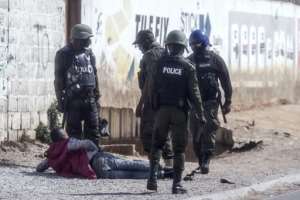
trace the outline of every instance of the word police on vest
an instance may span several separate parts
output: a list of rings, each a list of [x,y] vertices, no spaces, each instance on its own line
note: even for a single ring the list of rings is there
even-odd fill
[[[167,67],[163,67],[163,73],[166,74],[177,75],[181,76],[182,74],[182,69]]]
[[[77,71],[80,73],[93,73],[93,69],[91,65],[86,66],[88,67],[84,66],[83,66],[78,67],[77,65]]]

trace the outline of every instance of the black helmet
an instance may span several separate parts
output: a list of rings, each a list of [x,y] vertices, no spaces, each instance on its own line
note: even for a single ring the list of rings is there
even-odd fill
[[[87,39],[91,37],[93,37],[92,30],[88,25],[82,24],[77,24],[73,26],[71,30],[71,38],[74,39]]]
[[[178,30],[174,30],[172,31],[168,34],[166,39],[165,42],[166,45],[173,44],[179,44],[185,47],[187,46],[187,40],[186,36],[182,31]]]
[[[135,41],[134,40],[133,44],[139,44],[145,41],[145,40],[149,40],[149,42],[151,42],[155,41],[154,34],[149,30],[142,30],[137,33]]]

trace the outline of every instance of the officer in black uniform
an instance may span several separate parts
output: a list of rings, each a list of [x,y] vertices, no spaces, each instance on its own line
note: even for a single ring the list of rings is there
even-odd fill
[[[174,155],[174,173],[172,191],[173,194],[182,194],[187,192],[181,184],[182,174],[184,170],[185,154],[185,148],[187,144],[187,127],[188,101],[195,107],[199,124],[200,123],[205,123],[205,119],[203,113],[200,93],[197,80],[195,69],[183,56],[184,51],[186,47],[186,37],[184,33],[178,30],[174,30],[169,33],[166,40],[166,48],[169,53],[158,60],[154,69],[153,77],[151,78],[150,87],[151,94],[150,94],[152,106],[156,111],[150,163],[150,173],[147,184],[147,189],[152,190],[157,190],[157,174],[161,151],[167,139],[168,133],[171,130]]]
[[[225,102],[221,105],[223,114],[226,114],[230,112],[232,89],[231,83],[228,71],[225,63],[221,57],[213,52],[208,50],[209,45],[210,46],[208,37],[199,30],[195,30],[190,34],[189,42],[193,52],[188,58],[196,67],[198,82],[204,109],[205,116],[207,120],[205,126],[199,124],[195,118],[195,109],[192,109],[190,116],[190,130],[193,136],[193,145],[195,154],[198,158],[199,164],[198,170],[203,174],[209,173],[209,167],[210,159],[214,152],[216,131],[219,127],[218,112],[218,108],[221,102],[221,93],[219,89],[219,80],[224,92]]]
[[[90,38],[93,36],[91,28],[84,24],[76,24],[71,31],[71,42],[64,47],[57,51],[55,59],[55,79],[54,83],[56,95],[58,103],[58,109],[66,115],[66,130],[69,136],[80,139],[83,137],[92,140],[97,146],[99,143],[99,132],[98,128],[99,124],[99,119],[98,112],[100,108],[98,101],[100,97],[98,82],[95,56],[89,46],[91,42]],[[82,131],[82,121],[85,123]]]
[[[140,127],[141,135],[141,140],[143,145],[144,151],[148,154],[150,154],[151,148],[153,128],[154,124],[154,120],[155,114],[149,101],[149,99],[145,97],[149,95],[147,91],[148,86],[148,78],[152,72],[152,68],[155,62],[165,53],[165,49],[160,46],[155,40],[153,33],[149,30],[142,30],[137,33],[136,40],[132,43],[137,46],[143,54],[143,56],[140,62],[140,70],[138,73],[138,77],[139,85],[142,94],[136,110],[136,116],[141,118],[141,123]],[[165,171],[172,170],[173,166],[173,155],[170,137],[168,137],[166,144],[163,149],[163,153],[162,156],[164,160],[165,166]]]

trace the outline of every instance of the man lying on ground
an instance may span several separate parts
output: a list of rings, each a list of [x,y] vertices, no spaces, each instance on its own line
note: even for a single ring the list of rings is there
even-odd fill
[[[51,140],[53,141],[46,152],[47,159],[43,160],[36,168],[36,172],[43,172],[50,167],[54,169],[58,175],[68,177],[81,177],[91,179],[99,178],[120,179],[144,179],[148,178],[150,168],[148,161],[140,160],[134,160],[124,159],[107,152],[105,152],[98,148],[94,143],[89,140],[81,140],[74,138],[69,138],[63,129],[58,128],[52,130],[50,134]],[[164,174],[163,170],[159,170],[160,178],[170,177],[173,174]]]

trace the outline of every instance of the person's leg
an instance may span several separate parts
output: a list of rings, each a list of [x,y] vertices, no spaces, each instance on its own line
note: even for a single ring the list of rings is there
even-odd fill
[[[166,170],[169,170],[173,168],[173,158],[174,154],[173,156],[172,144],[171,137],[170,138],[171,133],[168,133],[168,136],[165,144],[162,150],[162,157],[164,160],[164,162],[165,166],[164,166]]]
[[[172,138],[174,153],[174,175],[173,180],[172,193],[177,194],[182,194],[188,192],[183,187],[181,183],[182,178],[182,174],[184,170],[185,158],[185,150],[187,143],[187,139],[188,135],[187,130],[187,118],[186,113],[176,108],[173,108],[172,111],[171,130],[172,134]]]
[[[147,179],[149,175],[149,171],[135,171],[117,170],[110,170],[106,171],[103,171],[103,173],[102,177],[108,179]]]
[[[201,136],[202,150],[201,148],[202,160],[201,171],[204,175],[205,174],[209,173],[209,168],[210,160],[215,150],[215,142],[216,132],[219,126],[218,115],[217,117],[218,111],[218,106],[217,102],[213,101],[210,101],[205,103],[205,117],[206,115],[207,122],[203,129]]]
[[[196,114],[194,110],[192,110],[189,115],[189,129],[192,136],[193,142],[193,149],[196,156],[198,160],[199,166],[200,168],[202,160],[201,153],[201,131],[200,131],[202,127],[200,127],[198,120],[196,118]]]
[[[69,137],[73,137],[78,139],[82,139],[82,134],[81,115],[81,104],[80,100],[72,100],[74,101],[70,101],[68,107],[66,119],[66,131]]]
[[[148,161],[140,160],[133,160],[117,158],[113,158],[107,159],[111,169],[114,170],[118,170],[123,171],[121,170],[128,171],[144,171],[149,172],[150,167]]]
[[[97,145],[95,146],[99,146],[99,144],[100,134],[98,129],[99,127],[99,118],[97,106],[95,100],[87,100],[87,102],[85,102],[85,104],[84,109],[85,107],[84,116],[84,134],[85,138],[90,140],[94,142]]]
[[[157,182],[159,166],[159,162],[161,154],[161,151],[167,139],[169,129],[170,115],[169,110],[168,112],[168,107],[161,107],[157,112],[155,120],[154,129],[152,140],[152,145],[150,159],[150,172],[149,177],[147,183],[147,189],[152,190],[157,190]]]
[[[152,139],[152,137],[154,122],[154,111],[149,107],[151,106],[145,106],[143,110],[143,113],[141,117],[141,122],[140,127],[141,133],[140,137],[143,147],[144,150],[149,156],[151,152]]]

